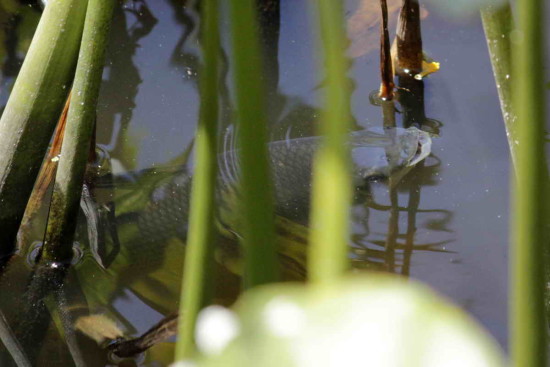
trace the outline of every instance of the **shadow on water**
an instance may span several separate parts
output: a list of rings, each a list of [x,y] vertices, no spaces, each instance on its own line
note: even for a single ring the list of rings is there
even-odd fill
[[[136,120],[150,116],[139,109],[140,95],[150,78],[174,78],[171,73],[185,73],[185,81],[179,84],[190,97],[198,94],[197,77],[200,61],[196,40],[198,17],[197,9],[185,7],[177,0],[152,1],[135,0],[116,8],[98,112],[98,137],[112,158],[113,177],[99,177],[92,190],[98,210],[108,212],[115,208],[118,242],[109,232],[103,216],[95,230],[104,232],[97,247],[90,240],[91,221],[81,213],[77,232],[77,261],[69,270],[31,267],[26,252],[15,257],[0,278],[0,293],[13,295],[0,298],[0,316],[11,330],[0,322],[0,335],[15,357],[19,346],[30,361],[42,366],[79,364],[83,360],[89,366],[106,366],[108,357],[103,347],[108,340],[139,335],[177,309],[185,244],[188,195],[176,193],[189,185],[193,165],[187,165],[192,139],[177,143],[176,154],[164,154],[164,164],[133,172],[138,154],[155,154],[135,143]],[[402,177],[373,183],[353,205],[350,256],[354,268],[387,271],[432,281],[429,276],[415,274],[415,270],[427,268],[426,263],[443,268],[438,274],[447,274],[448,264],[437,255],[451,255],[462,251],[461,247],[449,246],[457,237],[455,207],[433,193],[440,187],[449,156],[432,148],[432,154]],[[259,5],[271,137],[274,141],[314,136],[320,108],[313,102],[324,85],[321,79],[303,83],[308,93],[288,92],[286,69],[281,65],[289,65],[285,51],[299,35],[299,26],[284,20],[291,17],[288,2],[268,1]],[[354,108],[356,131],[372,126],[367,115],[374,110],[374,120],[405,127],[416,126],[438,135],[442,124],[425,116],[434,107],[425,96],[424,82],[408,78],[399,78],[398,112],[394,115],[396,122],[389,123],[383,105],[375,100]],[[231,305],[240,290],[241,274],[239,235],[223,210],[232,211],[230,199],[221,208],[218,246],[216,250],[214,303]],[[304,280],[308,226],[278,216],[276,226],[280,249],[280,258],[286,280]],[[221,50],[220,100],[221,110],[220,146],[234,148],[232,93],[228,46]],[[2,103],[22,57],[22,51],[13,44],[23,40],[18,29],[25,20],[10,20],[4,33]],[[140,45],[151,41],[165,44],[165,32],[154,33],[168,20],[179,27],[175,37],[170,40],[170,56],[165,65],[152,67],[151,56],[139,56]],[[181,132],[183,119],[189,132],[196,124],[194,106],[188,103],[182,116],[178,105],[158,106],[146,100],[143,109],[168,109],[176,115],[167,135],[159,135],[158,146],[172,131]],[[354,71],[372,61],[367,54],[349,66],[355,95],[366,101],[365,90],[375,87],[373,73]],[[166,365],[172,361],[173,343],[163,341],[128,364]],[[4,349],[0,355],[2,367],[13,365],[12,359]],[[312,55],[315,51],[308,37],[303,46]],[[147,121],[150,130],[160,129],[158,121]],[[107,261],[106,257],[117,245],[121,244],[115,255]],[[18,342],[13,345],[5,342],[11,334]],[[44,228],[37,228],[35,239],[40,240]],[[172,205],[166,204],[162,197],[172,198]],[[163,221],[164,216],[172,218],[171,222]],[[371,79],[366,87],[362,79]]]
[[[38,6],[32,6],[13,0],[0,2],[0,60],[2,72],[0,78],[0,105],[3,110],[12,86],[22,64],[23,58],[27,50],[40,17],[40,12]]]
[[[112,154],[118,157],[129,167],[133,166],[132,157],[128,154],[132,148],[128,146],[131,142],[127,135],[128,128],[132,120],[135,101],[139,87],[142,82],[139,71],[133,61],[136,51],[140,46],[139,41],[148,35],[156,25],[158,21],[143,0],[135,0],[124,5],[120,3],[116,8],[112,25],[110,47],[107,53],[104,75],[108,77],[103,81],[99,104],[103,106],[99,119],[101,126],[98,131],[111,137],[108,146]],[[108,96],[108,100],[102,100],[101,95]],[[100,139],[105,137],[100,135]]]

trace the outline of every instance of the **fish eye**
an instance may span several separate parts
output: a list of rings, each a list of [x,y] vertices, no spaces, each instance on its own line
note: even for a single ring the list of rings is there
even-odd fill
[[[386,178],[387,177],[381,174],[377,174],[379,175],[369,175],[365,177],[365,182],[368,183],[374,183],[384,181]]]

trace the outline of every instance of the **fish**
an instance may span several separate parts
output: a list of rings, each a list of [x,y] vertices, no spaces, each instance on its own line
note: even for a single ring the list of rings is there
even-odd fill
[[[431,135],[415,127],[385,129],[381,131],[371,130],[356,131],[349,134],[348,142],[352,160],[352,180],[356,197],[369,188],[370,183],[402,175],[431,153]],[[273,185],[275,214],[295,222],[307,225],[309,217],[313,157],[323,138],[316,136],[299,138],[270,142],[268,146],[270,172]],[[186,169],[182,169],[169,181],[153,189],[146,207],[137,215],[137,223],[143,237],[153,241],[160,241],[172,236],[186,237],[192,177]],[[227,207],[227,195],[238,195],[240,169],[237,150],[231,150],[220,154],[218,159],[219,173],[217,183],[217,196],[220,207]],[[227,227],[232,227],[227,223],[221,223]]]
[[[124,173],[116,173],[105,183],[114,187],[117,212],[116,218],[121,242],[119,250],[113,251],[112,241],[101,241],[108,235],[94,236],[98,246],[92,245],[88,248],[96,261],[85,261],[76,266],[87,303],[104,305],[107,299],[111,299],[114,285],[127,287],[143,301],[161,313],[172,313],[174,301],[179,297],[182,264],[185,248],[193,173],[187,166],[167,166],[162,169],[156,168]],[[306,278],[307,226],[310,205],[312,170],[315,153],[323,141],[323,137],[303,137],[270,142],[267,146],[273,189],[277,248],[282,280],[302,280]],[[356,131],[349,134],[347,143],[351,154],[352,168],[351,172],[355,195],[354,200],[359,200],[362,190],[368,190],[372,182],[397,179],[430,155],[432,142],[430,134],[413,127],[408,129],[398,128]],[[242,271],[238,237],[238,221],[231,221],[231,217],[238,217],[234,199],[239,197],[240,166],[238,149],[230,149],[218,154],[217,202],[218,212],[216,224],[231,232],[221,231],[216,244],[215,265],[220,286],[214,290],[216,302],[230,305],[234,300]],[[83,332],[97,338],[95,326],[100,324],[81,321],[78,325],[87,327]],[[97,154],[104,163],[96,164],[93,171],[105,171],[109,160],[107,153]],[[166,323],[161,323],[145,335],[157,335],[156,330],[165,330]],[[87,213],[94,214],[101,205],[94,203],[88,205]],[[110,220],[96,220],[87,222],[99,224],[100,229]],[[174,318],[167,318],[174,333]],[[95,189],[102,187],[101,182],[96,182]],[[144,336],[139,342],[149,338]]]

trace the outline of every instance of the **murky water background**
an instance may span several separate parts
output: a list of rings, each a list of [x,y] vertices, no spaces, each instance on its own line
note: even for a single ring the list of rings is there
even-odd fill
[[[406,274],[427,283],[471,313],[505,346],[507,334],[507,276],[509,155],[495,87],[481,24],[477,17],[470,19],[453,19],[428,7],[422,27],[424,49],[429,55],[441,63],[441,71],[425,79],[425,108],[427,117],[441,122],[440,136],[433,139],[432,154],[423,166],[408,174],[399,187],[398,198],[399,213],[397,247],[391,254],[384,250],[388,231],[390,198],[385,184],[374,185],[372,189],[375,205],[357,205],[353,212],[353,260],[356,268],[384,269]],[[160,166],[179,156],[191,144],[198,113],[197,73],[199,53],[196,30],[197,15],[177,7],[178,0],[132,1],[116,12],[98,110],[98,143],[105,145],[116,163],[114,169],[120,172]],[[109,290],[90,307],[114,318],[135,336],[144,332],[166,313],[176,310],[179,279],[171,272],[159,271],[157,266],[147,267],[147,263],[161,257],[159,264],[178,269],[179,261],[171,258],[181,242],[148,249],[146,259],[135,258],[123,249],[133,245],[125,242],[132,236],[121,235],[122,255],[131,260],[106,272],[96,266],[92,257],[86,256],[77,273],[81,283],[92,284],[95,279],[104,279],[98,286],[82,285],[83,292],[100,293],[100,288],[109,283]],[[273,137],[296,136],[310,131],[318,112],[322,81],[316,73],[319,62],[319,45],[313,31],[307,1],[283,1],[281,5],[281,26],[278,46],[279,76],[278,89],[271,87],[269,105],[273,127]],[[353,59],[350,75],[354,83],[352,106],[355,123],[362,128],[382,126],[382,109],[369,103],[369,94],[379,86],[377,47],[364,48],[365,54]],[[6,66],[15,60],[4,55],[0,103],[5,104],[14,73],[6,73]],[[420,200],[415,214],[410,211],[409,194],[419,182]],[[413,247],[406,246],[410,219],[413,214],[417,221]],[[230,93],[225,97],[223,123],[231,124],[230,107],[232,98]],[[229,52],[228,25],[226,21],[223,26],[224,59]],[[228,293],[238,284],[238,276],[226,274]],[[347,19],[353,16],[359,0],[349,0],[347,4]],[[36,19],[37,12],[24,6],[25,17]],[[226,86],[231,86],[230,67],[224,78]],[[171,345],[163,344],[155,350],[169,349]],[[20,49],[17,54],[17,63],[23,57]],[[378,24],[369,31],[378,34]],[[42,359],[44,366],[56,364]],[[136,287],[131,276],[139,277]],[[115,275],[116,269],[123,269],[124,273]],[[155,250],[172,252],[154,254]]]

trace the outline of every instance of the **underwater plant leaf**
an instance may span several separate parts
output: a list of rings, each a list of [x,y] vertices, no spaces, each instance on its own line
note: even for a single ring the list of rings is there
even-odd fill
[[[200,332],[211,332],[212,339],[202,339],[198,349],[210,353],[198,361],[198,366],[317,366],[347,366],[368,365],[380,367],[415,366],[470,366],[489,367],[504,366],[504,359],[500,349],[492,338],[464,312],[422,285],[399,277],[372,273],[367,276],[351,277],[325,287],[316,287],[297,285],[277,285],[258,288],[246,294],[235,307],[238,324],[219,321],[214,323],[206,317],[197,326],[206,328]],[[221,335],[223,327],[232,328],[236,335],[225,347],[215,344],[217,335]]]
[[[98,344],[102,343],[106,340],[114,340],[123,336],[123,332],[114,320],[112,320],[109,316],[101,314],[92,314],[79,317],[76,321],[74,326],[76,330],[78,330],[97,342]]]
[[[2,242],[1,252],[4,256],[12,253],[14,240],[41,164],[67,95],[68,89],[74,75],[74,68],[77,60],[87,3],[80,1],[54,1],[43,13],[32,42],[0,120],[0,200],[3,204],[0,221]]]

